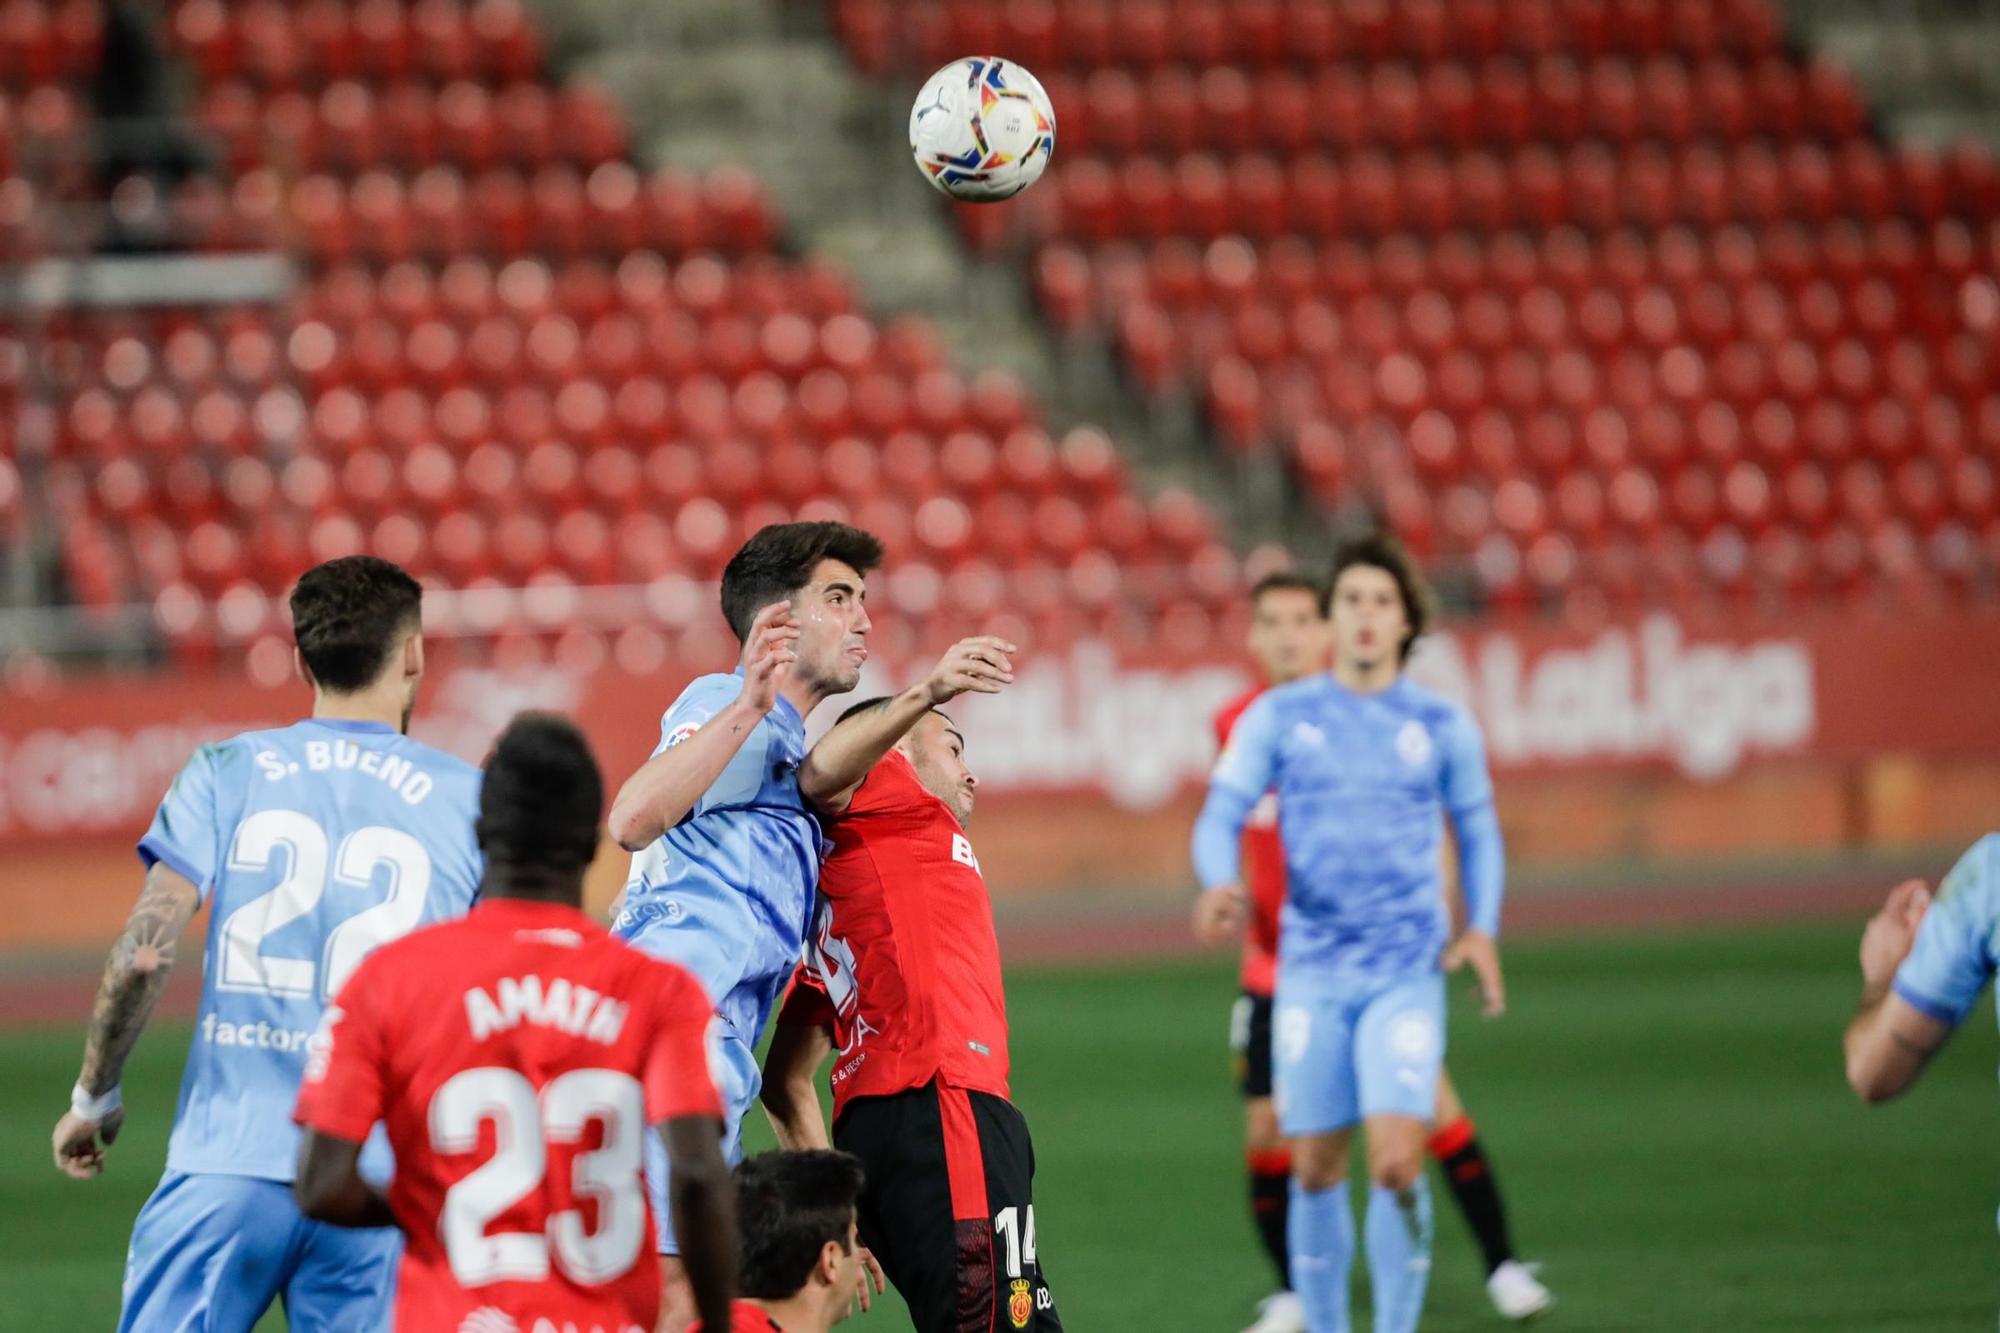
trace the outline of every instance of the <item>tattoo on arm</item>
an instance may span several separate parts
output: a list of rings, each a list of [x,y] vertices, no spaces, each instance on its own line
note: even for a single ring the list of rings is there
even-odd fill
[[[119,1082],[122,1068],[163,990],[174,963],[180,938],[198,906],[198,892],[187,880],[156,865],[107,960],[94,1005],[79,1082],[92,1095],[100,1094]]]

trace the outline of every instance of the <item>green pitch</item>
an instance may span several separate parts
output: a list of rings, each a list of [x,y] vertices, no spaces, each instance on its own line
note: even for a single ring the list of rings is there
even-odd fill
[[[1476,1019],[1455,983],[1451,1063],[1497,1163],[1525,1255],[1540,1260],[1562,1303],[1543,1327],[1603,1333],[1612,1330],[1992,1330],[2000,1304],[1994,1023],[1984,1006],[1915,1094],[1890,1108],[1862,1109],[1841,1083],[1838,1033],[1855,995],[1852,928],[1809,925],[1714,933],[1526,940],[1508,950],[1513,1011],[1494,1025]],[[1223,1046],[1233,975],[1223,960],[1013,974],[1016,1094],[1037,1135],[1039,1246],[1067,1325],[1078,1333],[1201,1333],[1240,1329],[1269,1282],[1244,1214],[1237,1105],[1228,1084]],[[87,1187],[60,1180],[48,1163],[47,1135],[74,1073],[72,1034],[0,1035],[7,1077],[0,1087],[0,1209],[10,1241],[0,1256],[0,1306],[6,1327],[91,1330],[111,1327],[129,1221],[158,1173],[186,1032],[159,1031],[144,1046],[127,1083],[133,1122],[105,1179]],[[1438,1254],[1425,1328],[1442,1331],[1500,1328],[1485,1305],[1470,1240],[1440,1189]],[[892,1298],[887,1310],[847,1328],[907,1329]]]

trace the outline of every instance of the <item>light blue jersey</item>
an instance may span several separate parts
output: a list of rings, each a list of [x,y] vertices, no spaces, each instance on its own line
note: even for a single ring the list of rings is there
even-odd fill
[[[2000,962],[2000,832],[1981,839],[1957,863],[1944,880],[1923,919],[1911,952],[1896,973],[1893,991],[1923,1013],[1954,1026],[1967,1017]]]
[[[202,973],[201,1008],[167,1153],[167,1170],[290,1180],[299,1137],[291,1113],[306,1066],[306,1045],[328,1000],[372,948],[427,923],[460,916],[472,905],[483,864],[471,828],[479,812],[479,769],[379,723],[308,720],[276,731],[255,731],[194,751],[139,843],[139,857],[186,875],[209,905],[208,952]]]
[[[1452,818],[1460,849],[1463,894],[1469,924],[1498,935],[1504,859],[1480,732],[1463,708],[1405,679],[1373,695],[1356,693],[1323,674],[1268,691],[1242,715],[1216,768],[1194,841],[1195,867],[1205,888],[1237,881],[1241,827],[1266,790],[1276,789],[1287,880],[1279,949],[1279,968],[1322,970],[1359,979],[1382,978],[1435,969],[1448,933],[1439,873],[1442,815]]]
[[[291,1120],[310,1039],[330,998],[369,951],[422,925],[463,915],[475,896],[484,866],[473,834],[481,774],[472,766],[377,723],[309,719],[287,728],[249,733],[199,749],[179,774],[138,847],[143,862],[163,864],[193,882],[210,911],[202,995],[162,1182],[138,1217],[127,1267],[121,1330],[249,1329],[275,1294],[283,1296],[293,1328],[376,1330],[384,1325],[399,1236],[392,1230],[336,1229],[303,1219],[290,1199],[299,1132]],[[391,1167],[380,1133],[363,1155],[363,1172],[380,1180]]]
[[[1376,1115],[1431,1122],[1445,1049],[1445,1008],[1440,963],[1448,929],[1440,879],[1440,840],[1447,815],[1457,835],[1468,924],[1498,935],[1504,856],[1479,731],[1464,709],[1404,679],[1377,693],[1358,694],[1325,673],[1266,692],[1239,718],[1213,776],[1192,846],[1197,875],[1210,889],[1238,881],[1241,831],[1255,803],[1275,789],[1288,884],[1281,919],[1273,1024],[1273,1097],[1281,1131],[1291,1137],[1329,1134]],[[1369,1189],[1366,1230],[1376,1333],[1415,1333],[1424,1304],[1432,1236],[1428,1186],[1421,1176],[1404,1191],[1377,1184]],[[1354,1248],[1346,1185],[1310,1189],[1293,1180],[1287,1228],[1291,1272],[1311,1333],[1348,1333],[1348,1270]]]
[[[684,966],[702,982],[718,1013],[715,1072],[725,1108],[726,1146],[733,1160],[740,1155],[740,1123],[762,1085],[754,1050],[798,963],[813,912],[824,838],[798,787],[797,770],[806,752],[804,720],[792,704],[781,696],[687,816],[634,856],[614,932],[652,955]],[[691,736],[739,695],[744,682],[738,673],[708,675],[693,681],[664,716],[656,756]],[[665,1251],[677,1250],[666,1223],[664,1154],[648,1135],[649,1167]]]

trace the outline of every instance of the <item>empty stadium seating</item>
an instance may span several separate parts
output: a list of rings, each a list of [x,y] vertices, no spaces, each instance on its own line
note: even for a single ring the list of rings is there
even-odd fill
[[[1139,648],[1200,650],[1218,622],[1238,618],[1236,565],[1205,507],[1185,491],[1136,497],[1110,441],[1091,429],[1050,436],[1029,390],[1004,373],[960,374],[922,321],[872,322],[840,272],[775,255],[776,213],[741,170],[641,175],[628,162],[622,117],[596,93],[546,82],[536,27],[511,0],[271,4],[184,0],[171,11],[174,41],[201,76],[195,106],[233,175],[190,186],[181,206],[206,249],[295,249],[307,281],[288,306],[58,313],[36,328],[0,330],[0,397],[41,403],[50,444],[43,472],[73,595],[88,606],[156,598],[161,625],[188,655],[274,631],[269,601],[310,561],[365,549],[399,560],[442,589],[514,590],[484,627],[512,644],[567,649],[565,589],[715,578],[734,545],[764,523],[796,517],[847,517],[883,535],[895,561],[877,596],[893,611],[878,631],[890,649],[993,623],[1049,648],[1088,630]],[[670,597],[684,649],[713,653],[714,626]]]
[[[1990,591],[2000,546],[1992,467],[2000,457],[2000,175],[1980,148],[1939,155],[1884,148],[1843,71],[1795,56],[1766,0],[1240,0],[1072,0],[991,7],[954,0],[830,0],[832,22],[864,69],[914,71],[975,49],[1009,54],[1042,73],[1058,109],[1059,146],[1049,178],[1011,207],[959,210],[972,244],[1029,248],[1033,284],[1058,334],[1109,337],[1141,393],[1185,393],[1201,403],[1218,449],[1281,453],[1303,489],[1330,506],[1364,499],[1437,564],[1467,570],[1490,604],[1599,614],[1607,603]]]

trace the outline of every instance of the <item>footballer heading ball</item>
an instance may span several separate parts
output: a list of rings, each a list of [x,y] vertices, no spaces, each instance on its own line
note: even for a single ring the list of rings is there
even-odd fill
[[[910,118],[910,146],[918,166],[937,189],[956,199],[969,202],[994,202],[1016,195],[1040,178],[1048,164],[1055,144],[1055,114],[1041,83],[1021,65],[995,56],[977,56],[958,60],[942,68],[927,81],[915,101]]]

